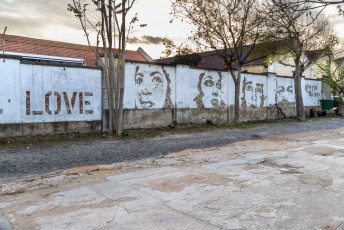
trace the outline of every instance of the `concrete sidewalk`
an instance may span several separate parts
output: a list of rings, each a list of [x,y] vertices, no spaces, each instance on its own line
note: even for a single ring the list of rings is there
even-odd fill
[[[290,136],[268,137],[262,140],[244,141],[221,147],[202,150],[188,150],[171,154],[166,157],[145,160],[126,165],[126,169],[121,171],[121,166],[115,165],[104,174],[99,169],[96,174],[81,176],[68,173],[37,182],[30,181],[8,184],[6,188],[14,191],[1,198],[0,208],[16,229],[140,229],[144,230],[173,229],[316,229],[344,229],[344,128],[335,130],[330,130],[325,133],[311,132]],[[21,189],[26,191],[17,195],[14,189]]]

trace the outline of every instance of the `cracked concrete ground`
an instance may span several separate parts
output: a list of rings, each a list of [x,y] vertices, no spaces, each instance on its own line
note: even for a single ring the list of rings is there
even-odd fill
[[[241,141],[205,149],[190,149],[171,153],[166,156],[104,166],[97,166],[69,169],[64,172],[5,182],[1,185],[0,210],[14,229],[130,229],[280,229],[322,229],[327,230],[344,229],[344,126],[321,131],[303,131],[296,134],[267,136],[263,139]]]

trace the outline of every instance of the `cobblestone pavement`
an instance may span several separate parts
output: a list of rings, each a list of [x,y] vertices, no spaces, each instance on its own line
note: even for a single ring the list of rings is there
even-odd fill
[[[246,129],[219,129],[200,133],[184,134],[175,134],[162,137],[146,139],[107,139],[83,141],[73,141],[36,145],[11,149],[6,149],[0,150],[0,181],[7,181],[16,178],[30,175],[53,172],[59,170],[89,165],[104,164],[110,164],[118,162],[130,161],[142,159],[150,157],[156,157],[174,152],[181,151],[188,149],[199,149],[224,146],[239,141],[243,141],[253,139],[258,139],[270,136],[289,134],[297,134],[301,132],[321,131],[325,132],[329,129],[344,127],[344,119],[340,118],[331,118],[327,119],[315,119],[302,122],[285,122],[270,124],[265,124],[257,127]]]

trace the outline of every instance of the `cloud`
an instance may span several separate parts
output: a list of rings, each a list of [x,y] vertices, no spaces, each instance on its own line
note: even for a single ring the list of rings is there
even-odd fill
[[[128,43],[131,44],[137,44],[142,43],[140,39],[136,37],[131,37],[133,38],[128,38]]]
[[[43,35],[43,30],[47,30],[50,28],[61,26],[74,29],[81,29],[79,21],[69,12],[67,10],[68,3],[71,3],[71,0],[48,1],[46,0],[8,0],[4,1],[0,1],[0,31],[4,26],[8,26],[8,31],[20,35],[33,35],[38,37]]]
[[[151,44],[161,44],[163,43],[165,39],[160,37],[146,36],[148,35],[144,36],[143,35],[142,39],[144,43]]]
[[[163,44],[163,43],[165,40],[170,41],[169,39],[160,37],[155,37],[146,35],[139,38],[135,37],[131,38],[128,39],[128,43],[133,44],[152,44],[154,45]]]

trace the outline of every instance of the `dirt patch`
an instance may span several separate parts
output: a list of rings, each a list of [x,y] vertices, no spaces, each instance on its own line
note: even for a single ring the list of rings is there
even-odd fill
[[[320,186],[324,188],[328,187],[333,185],[333,179],[329,178],[321,177],[315,177],[306,175],[302,175],[298,177],[300,181],[304,184],[314,186]]]
[[[192,149],[188,149],[186,150],[185,150],[169,154],[168,157],[172,157],[185,156],[195,155],[195,154],[199,153],[199,150]]]
[[[233,146],[236,146],[245,147],[246,151],[273,151],[281,151],[287,148],[289,148],[297,145],[298,144],[289,141],[282,138],[267,138],[269,139],[253,140],[243,141],[235,143]]]
[[[116,168],[106,165],[90,165],[92,166],[87,166],[74,168],[68,169],[63,172],[66,174],[77,174],[81,173],[88,174],[110,174],[118,173],[120,170]]]
[[[208,174],[190,175],[176,178],[168,179],[150,184],[150,186],[153,190],[157,190],[163,192],[169,193],[182,191],[185,188],[192,185],[199,184],[214,185],[218,186],[222,185],[226,185],[231,182],[231,180],[222,175],[217,174],[213,173],[206,173]]]
[[[334,148],[328,147],[324,147],[319,146],[315,147],[309,147],[304,150],[307,152],[315,155],[324,156],[330,156],[336,153],[337,152],[341,151],[339,150]]]
[[[297,169],[301,167],[297,167],[289,164],[280,164],[275,161],[276,160],[270,159],[266,159],[262,161],[258,164],[266,166],[273,168],[277,168],[292,169]]]

